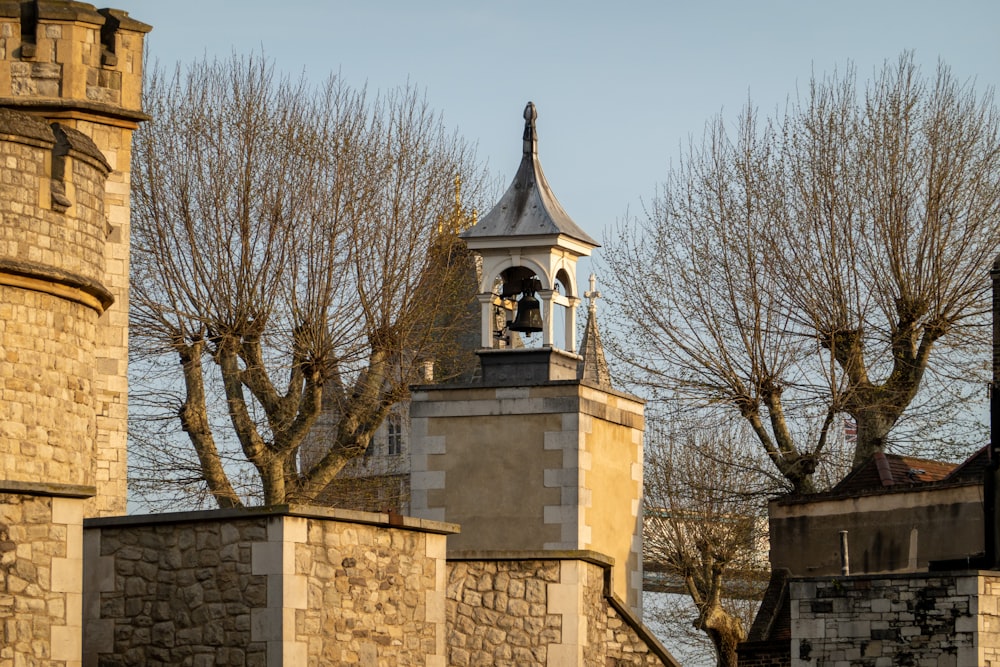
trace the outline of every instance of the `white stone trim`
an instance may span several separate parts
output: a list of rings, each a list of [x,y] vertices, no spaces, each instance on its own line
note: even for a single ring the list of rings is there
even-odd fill
[[[308,543],[308,519],[303,517],[277,516],[269,519],[267,525],[267,542],[256,542],[251,545],[251,574],[267,576],[267,608],[251,610],[251,641],[262,641],[267,643],[267,664],[282,667],[306,664],[308,643],[296,641],[296,617],[295,610],[306,609],[308,605],[308,573],[296,573],[296,545]]]
[[[562,615],[562,640],[560,644],[552,645],[548,647],[546,667],[575,667],[583,664],[583,650],[587,640],[587,619],[584,610],[583,588],[581,584],[583,562],[563,560],[560,564],[560,582],[547,584],[547,613]]]

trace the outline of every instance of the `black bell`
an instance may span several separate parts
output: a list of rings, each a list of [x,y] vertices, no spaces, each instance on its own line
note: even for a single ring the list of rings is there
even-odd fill
[[[525,294],[518,303],[517,313],[514,320],[509,326],[509,330],[525,333],[532,333],[542,331],[543,325],[540,310],[540,306],[538,300],[530,292]]]

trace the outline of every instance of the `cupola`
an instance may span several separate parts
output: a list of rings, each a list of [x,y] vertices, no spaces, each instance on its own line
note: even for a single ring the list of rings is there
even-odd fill
[[[510,185],[497,204],[471,228],[461,234],[468,246],[483,258],[479,298],[481,306],[481,360],[488,365],[483,352],[498,351],[556,350],[576,359],[576,308],[579,303],[576,262],[600,245],[574,222],[559,203],[547,182],[538,158],[535,105],[529,101],[524,111],[523,153],[520,165]]]

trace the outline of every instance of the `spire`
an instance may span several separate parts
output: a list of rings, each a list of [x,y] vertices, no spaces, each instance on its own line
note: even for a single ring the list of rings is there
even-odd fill
[[[523,153],[521,163],[509,187],[495,207],[471,228],[461,233],[462,237],[473,242],[490,238],[514,238],[565,237],[585,245],[588,250],[600,245],[570,218],[556,198],[547,181],[538,158],[536,121],[537,111],[533,102],[528,102],[524,111]]]
[[[602,296],[600,292],[596,290],[596,275],[590,274],[590,290],[584,293],[584,297],[589,300],[588,315],[580,350],[580,354],[583,358],[579,365],[578,377],[582,380],[592,382],[603,388],[611,388],[612,384],[609,370],[598,330],[596,300]]]

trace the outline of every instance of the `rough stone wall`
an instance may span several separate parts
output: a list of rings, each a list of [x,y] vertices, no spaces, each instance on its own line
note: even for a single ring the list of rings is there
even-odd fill
[[[108,667],[127,665],[204,665],[237,666],[266,664],[266,643],[251,638],[252,609],[267,607],[267,577],[253,571],[252,545],[267,541],[267,528],[263,519],[160,525],[90,528],[85,531],[86,574],[84,579],[85,625],[84,664]]]
[[[0,493],[0,667],[19,667],[23,665],[42,667],[69,667],[80,665],[82,620],[81,613],[82,586],[79,574],[82,567],[82,530],[83,502],[78,499]]]
[[[223,511],[88,520],[85,537],[86,569],[84,587],[85,631],[84,662],[99,667],[120,667],[128,665],[261,667],[265,666],[367,664],[444,666],[445,639],[445,534],[455,527],[401,518],[406,525],[389,525],[386,515],[309,508],[258,512]]]
[[[94,294],[103,290],[105,224],[99,198],[93,195],[103,189],[105,175],[99,165],[80,159],[53,156],[57,137],[48,125],[16,112],[2,111],[0,119],[0,201],[0,301],[0,435],[0,480],[83,485],[94,485],[90,460],[96,425],[93,397],[94,351],[97,322],[102,305]],[[82,205],[59,208],[52,198],[56,183],[74,201],[79,197]],[[53,162],[71,173],[53,177]]]
[[[677,664],[628,611],[623,603],[610,595],[610,564],[581,560],[568,554],[550,558],[493,558],[484,553],[481,559],[457,559],[449,562],[447,597],[448,641],[448,664],[457,667],[476,665],[516,666],[635,665],[673,665]]]
[[[306,543],[295,545],[295,574],[302,576],[307,590],[304,608],[295,611],[296,640],[307,644],[307,659],[309,665],[364,664],[421,665],[443,663],[445,634],[444,621],[445,535],[310,519]]]
[[[997,607],[997,595],[1000,591],[1000,575],[972,572],[955,574],[943,573],[803,579],[790,582],[792,623],[791,664],[795,667],[836,664],[867,666],[918,665],[995,667],[1000,646],[1000,618]]]
[[[547,611],[547,586],[559,582],[560,562],[555,560],[540,561],[490,560],[486,561],[460,561],[449,564],[447,595],[448,643],[449,665],[464,667],[471,665],[546,665],[548,646],[562,642],[562,616]]]
[[[585,571],[584,607],[587,613],[587,645],[584,650],[584,664],[623,667],[627,665],[662,665],[667,663],[651,649],[649,642],[636,631],[634,624],[638,619],[626,617],[627,611],[620,605],[611,604],[605,595],[605,573],[600,567],[590,566]]]

